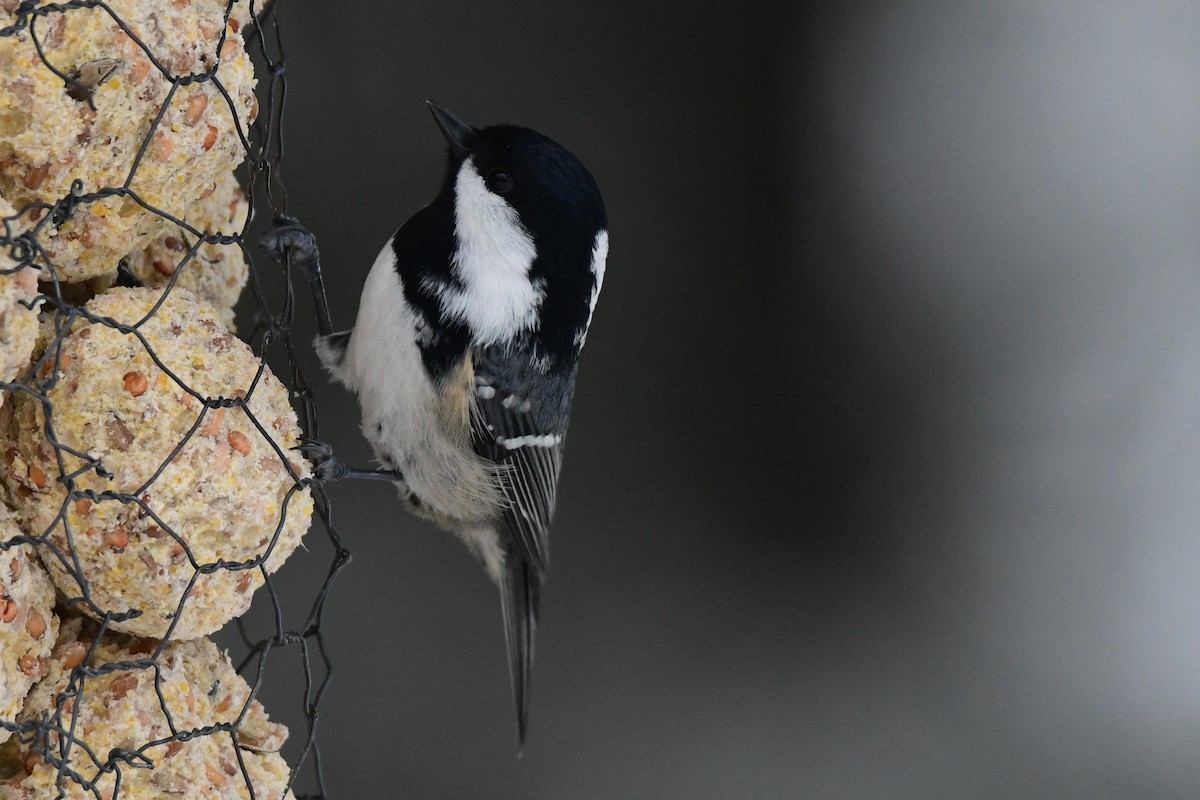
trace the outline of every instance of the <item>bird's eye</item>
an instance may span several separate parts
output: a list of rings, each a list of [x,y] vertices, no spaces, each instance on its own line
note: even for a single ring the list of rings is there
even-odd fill
[[[509,173],[502,170],[497,169],[489,172],[486,179],[486,184],[489,190],[497,194],[505,194],[511,190],[513,186],[513,180]]]

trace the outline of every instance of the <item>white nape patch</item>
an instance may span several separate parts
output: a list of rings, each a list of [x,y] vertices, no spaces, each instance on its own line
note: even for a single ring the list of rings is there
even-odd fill
[[[476,394],[478,398],[486,400],[494,397],[496,393],[495,387],[488,385],[476,385]]]
[[[551,447],[557,445],[561,440],[561,436],[557,434],[546,434],[544,435],[528,435],[510,438],[497,437],[497,443],[503,445],[507,450],[511,450],[526,446],[537,447]]]
[[[467,324],[479,345],[499,344],[536,325],[538,310],[544,296],[544,287],[530,282],[529,271],[537,254],[533,239],[522,224],[517,213],[505,199],[489,191],[473,163],[473,158],[467,158],[459,169],[455,189],[455,233],[457,248],[452,267],[464,288],[449,286],[444,288],[442,298],[447,315]]]
[[[589,303],[589,314],[585,328],[576,335],[576,344],[581,347],[585,344],[587,332],[590,326],[594,312],[603,283],[606,267],[606,262],[609,246],[609,238],[607,230],[601,230],[596,235],[593,246],[591,264],[591,270],[595,278],[594,285]]]

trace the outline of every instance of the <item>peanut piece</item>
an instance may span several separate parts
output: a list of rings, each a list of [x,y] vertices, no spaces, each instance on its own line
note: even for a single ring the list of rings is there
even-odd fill
[[[114,528],[110,529],[104,531],[102,539],[105,546],[117,553],[121,553],[128,547],[129,541],[129,535],[127,529],[123,526],[118,525]]]
[[[46,629],[46,624],[44,619],[40,613],[34,608],[30,613],[26,623],[26,631],[35,639],[41,639]]]
[[[194,126],[200,119],[207,105],[207,99],[203,93],[196,92],[188,99],[184,115],[184,122],[189,126]]]
[[[209,437],[215,437],[226,415],[226,411],[225,407],[219,407],[209,412],[200,430],[201,435]]]
[[[200,120],[200,116],[204,116],[204,109],[208,108],[209,98],[204,96],[199,91],[195,94],[187,98],[187,107],[184,111],[184,122],[189,127],[197,124]]]
[[[148,386],[148,382],[145,374],[139,371],[132,371],[123,376],[124,387],[128,393],[135,397],[141,396],[146,390]]]
[[[151,65],[148,59],[143,58],[136,61],[130,70],[130,81],[135,84],[139,83],[146,78],[150,71]]]
[[[166,160],[171,154],[173,150],[173,143],[164,131],[158,131],[154,136],[152,140],[152,146],[155,156],[160,160]]]
[[[87,649],[83,642],[73,641],[61,648],[55,655],[62,662],[64,669],[72,669],[82,663],[86,655]]]
[[[124,673],[113,680],[110,686],[110,690],[114,699],[118,700],[123,698],[137,688],[139,682],[137,675],[130,673]]]
[[[244,456],[249,455],[251,448],[250,441],[244,434],[239,431],[233,431],[228,434],[227,440],[230,447]]]
[[[23,180],[23,184],[26,189],[33,190],[37,190],[45,180],[49,172],[49,163],[35,167],[31,167],[27,169]]]
[[[47,475],[41,468],[36,465],[30,465],[28,469],[30,481],[40,489],[44,489],[46,487],[47,479]]]
[[[206,774],[211,784],[212,784],[218,788],[223,788],[227,780],[225,775],[210,764],[205,765]]]

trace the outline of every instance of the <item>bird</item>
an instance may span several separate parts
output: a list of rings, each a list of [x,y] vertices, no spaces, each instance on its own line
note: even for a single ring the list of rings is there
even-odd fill
[[[365,280],[353,329],[333,332],[315,238],[294,218],[279,214],[261,243],[274,258],[299,267],[309,279],[317,316],[316,352],[330,375],[358,396],[362,429],[380,468],[352,469],[335,458],[327,444],[309,442],[322,479],[374,478],[395,482],[406,509],[457,535],[500,589],[508,662],[516,708],[518,743],[523,747],[528,727],[529,687],[541,593],[549,562],[549,535],[579,362],[604,279],[609,245],[606,209],[597,183],[578,158],[557,142],[528,128],[510,124],[474,128],[435,102],[427,104],[446,142],[446,167],[436,198],[412,216],[384,243]]]

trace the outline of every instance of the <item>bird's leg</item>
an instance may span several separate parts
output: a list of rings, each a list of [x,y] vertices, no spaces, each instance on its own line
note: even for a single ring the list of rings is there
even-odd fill
[[[399,471],[393,470],[351,468],[333,456],[331,446],[323,442],[303,438],[297,448],[313,463],[314,475],[324,482],[347,479],[359,479],[382,480],[392,482],[403,481],[403,476]]]
[[[324,286],[315,236],[300,224],[297,219],[287,214],[280,213],[275,216],[275,227],[263,234],[259,246],[269,257],[278,262],[300,268],[308,280],[313,299],[319,336],[327,336],[333,333],[329,309]]]

